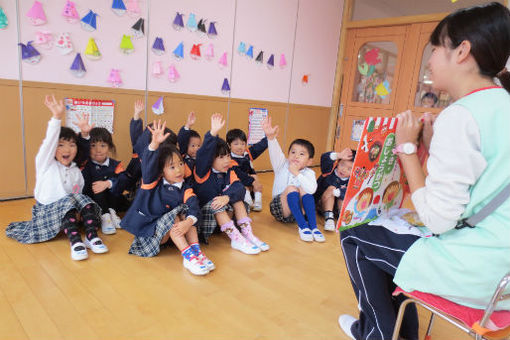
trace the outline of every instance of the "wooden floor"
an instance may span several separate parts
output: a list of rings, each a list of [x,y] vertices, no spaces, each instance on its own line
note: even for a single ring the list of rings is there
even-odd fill
[[[268,206],[270,199],[273,173],[261,174],[264,185],[264,211],[251,214],[256,234],[271,245],[270,251],[256,255],[245,255],[231,249],[227,237],[213,234],[210,244],[202,249],[217,264],[217,270],[204,277],[193,276],[183,268],[181,257],[176,249],[167,249],[154,258],[141,258],[126,254],[133,237],[123,230],[102,238],[111,250],[105,255],[90,254],[89,260],[77,262],[70,259],[68,240],[63,236],[45,243],[25,245],[7,238],[2,231],[0,238],[0,339],[68,340],[121,339],[146,340],[171,339],[265,340],[274,339],[348,339],[340,330],[337,324],[338,315],[342,313],[357,314],[357,303],[350,284],[336,233],[328,232],[326,244],[307,244],[299,240],[296,226],[276,223],[270,215]],[[0,202],[0,224],[5,227],[11,221],[30,219],[33,199]],[[439,320],[434,326],[433,339],[470,339],[467,335]],[[426,325],[427,313],[422,312],[420,332]]]

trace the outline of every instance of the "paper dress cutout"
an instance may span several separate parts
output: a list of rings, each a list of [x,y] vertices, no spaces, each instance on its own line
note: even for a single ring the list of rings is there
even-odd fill
[[[154,42],[152,48],[153,53],[159,56],[163,55],[165,53],[164,42],[163,44],[163,39],[159,37],[156,37]]]
[[[200,48],[201,44],[193,44],[192,48],[190,52],[190,55],[192,59],[197,60],[201,58],[201,53]]]
[[[111,68],[113,69],[111,69],[107,82],[109,83],[114,87],[120,87],[122,84],[122,80],[120,76],[120,70]]]
[[[152,110],[154,114],[158,115],[162,115],[164,112],[164,107],[163,98],[162,96],[158,98],[158,99],[152,106]]]
[[[79,78],[81,78],[85,75],[86,71],[83,61],[81,57],[80,53],[77,53],[73,62],[70,68],[71,73],[75,76]]]
[[[365,61],[364,63],[360,65],[358,63],[358,70],[361,75],[369,77],[372,75],[375,70],[375,66],[374,65],[370,65],[370,67]]]
[[[207,31],[205,24],[206,19],[200,19],[197,25],[197,32],[204,35],[208,32]]]
[[[255,61],[259,63],[263,63],[263,51],[260,51],[255,60]]]
[[[391,91],[389,82],[386,80],[376,86],[375,90],[377,95],[384,99]]]
[[[219,63],[220,67],[225,68],[223,67],[227,67],[228,63],[227,56],[227,52],[224,52],[221,57],[220,56]]]
[[[152,72],[153,76],[158,77],[162,75],[163,73],[163,68],[162,63],[161,61],[157,61],[153,63]]]
[[[197,26],[197,22],[194,13],[190,13],[186,24],[186,27],[192,32],[196,31],[198,27]]]
[[[179,80],[180,76],[177,70],[174,65],[172,65],[169,67],[168,76],[168,80],[171,82],[175,82]]]
[[[7,28],[8,24],[8,20],[6,15],[3,9],[3,8],[0,7],[0,29],[4,29]]]
[[[211,60],[214,58],[214,46],[212,43],[208,45],[205,52],[205,58],[210,61]]]
[[[183,16],[184,15],[178,12],[177,12],[172,25],[175,30],[182,30],[184,27]]]
[[[81,20],[81,26],[84,30],[92,32],[92,31],[96,30],[97,26],[96,25],[96,21],[97,13],[96,13],[91,10],[89,10],[89,11]]]
[[[35,64],[39,62],[41,58],[41,56],[39,52],[32,46],[32,41],[28,41],[26,45],[22,43],[17,44],[21,47],[22,62],[23,61],[30,64]]]
[[[381,61],[381,59],[379,57],[379,48],[374,48],[365,53],[364,58],[365,62],[369,65],[376,65],[380,63]]]
[[[286,67],[287,63],[285,56],[286,55],[282,53],[280,57],[279,67],[282,69]]]
[[[125,14],[127,10],[127,9],[123,1],[124,0],[113,0],[112,5],[112,10],[116,15],[121,16]]]
[[[215,38],[217,35],[218,34],[215,26],[215,22],[210,22],[209,27],[207,34],[209,38]]]
[[[274,54],[271,54],[269,58],[268,57],[267,65],[268,69],[273,69],[274,67]]]
[[[67,22],[71,23],[75,23],[79,21],[80,19],[79,15],[76,8],[75,3],[69,0],[67,0],[65,4],[61,15],[65,18]]]
[[[89,39],[84,55],[89,59],[93,60],[97,60],[101,58],[101,54],[94,39],[95,38],[89,38]]]
[[[145,19],[141,18],[131,27],[131,33],[132,33],[134,38],[142,38],[144,35],[144,20]]]
[[[184,45],[182,41],[174,50],[172,53],[176,59],[180,60],[184,58]]]
[[[47,49],[51,49],[53,46],[53,35],[51,32],[47,31],[37,31],[36,33],[36,37],[34,43],[35,44],[42,47]]]
[[[223,94],[228,95],[230,92],[230,86],[227,78],[224,78],[223,84],[222,85],[221,90]]]
[[[130,54],[134,52],[134,47],[131,40],[131,36],[125,35],[123,35],[120,45],[120,48],[124,54]]]
[[[239,47],[238,45],[237,51],[240,55],[244,55],[246,52],[246,44],[244,42],[240,42]]]
[[[30,9],[26,14],[33,26],[34,25],[42,25],[46,23],[47,21],[45,13],[43,9],[43,4],[38,1],[34,1],[34,3]]]
[[[137,16],[141,13],[140,6],[139,8],[138,0],[127,0],[127,6],[126,4],[128,15],[136,17]]]
[[[246,56],[249,58],[253,59],[254,55],[254,49],[253,44],[252,46],[251,44],[246,52]]]
[[[301,81],[303,85],[307,85],[309,82],[309,75],[306,75],[306,74],[302,76],[302,80]]]
[[[69,33],[65,32],[61,33],[56,42],[56,46],[61,54],[64,55],[71,53],[73,50],[73,46],[70,37]]]

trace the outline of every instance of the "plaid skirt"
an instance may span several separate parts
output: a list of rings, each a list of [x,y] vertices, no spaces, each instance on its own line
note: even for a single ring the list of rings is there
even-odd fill
[[[67,212],[75,209],[79,211],[88,204],[94,205],[96,215],[100,220],[100,208],[94,201],[87,196],[82,194],[70,194],[51,204],[42,204],[38,202],[32,207],[32,220],[28,221],[10,223],[6,230],[6,235],[22,243],[34,243],[43,242],[54,238],[63,228],[62,222]]]
[[[163,245],[160,243],[163,237],[172,227],[177,216],[181,214],[185,214],[188,210],[188,206],[183,203],[158,219],[156,223],[156,227],[154,235],[151,237],[147,237],[135,236],[128,253],[142,257],[152,257],[157,255],[161,249],[172,243],[168,242]]]
[[[198,226],[198,235],[200,242],[208,244],[208,240],[210,236],[214,233],[218,226],[214,214],[225,211],[230,212],[234,211],[233,207],[230,203],[221,208],[217,209],[212,209],[211,205],[213,200],[211,200],[205,205],[201,209],[201,217]],[[248,214],[250,210],[249,206],[246,202],[242,201]]]
[[[283,211],[281,200],[281,196],[280,194],[276,196],[275,196],[270,203],[270,211],[272,215],[277,221],[285,223],[291,223],[295,222],[295,219],[292,214],[284,218]]]

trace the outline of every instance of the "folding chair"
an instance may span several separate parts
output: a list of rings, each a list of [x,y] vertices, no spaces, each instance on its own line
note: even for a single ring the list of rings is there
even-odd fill
[[[459,305],[435,295],[418,292],[406,292],[398,288],[394,291],[394,296],[401,293],[408,298],[400,306],[393,334],[392,340],[398,340],[401,325],[406,307],[410,303],[414,303],[423,307],[431,312],[431,316],[426,333],[425,340],[430,340],[433,322],[436,315],[449,322],[478,340],[487,339],[487,340],[502,339],[507,339],[510,335],[510,311],[495,311],[496,306],[499,301],[510,299],[510,294],[504,294],[505,290],[510,281],[510,271],[501,280],[498,285],[490,302],[485,310],[475,309]],[[489,321],[495,317],[505,325],[498,325],[498,330],[490,329]],[[448,308],[449,312],[444,311]],[[442,310],[439,306],[443,306]]]

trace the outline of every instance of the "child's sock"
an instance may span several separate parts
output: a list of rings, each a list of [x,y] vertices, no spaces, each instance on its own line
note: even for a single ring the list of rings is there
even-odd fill
[[[227,235],[232,241],[237,242],[246,242],[246,241],[239,231],[234,225],[234,221],[229,221],[221,226],[221,231],[226,233]]]
[[[244,237],[253,244],[259,248],[263,251],[269,250],[269,245],[266,243],[257,238],[253,233],[251,225],[252,220],[248,216],[237,221],[241,228],[241,232]]]
[[[76,217],[76,210],[72,210],[67,213],[66,214],[62,222],[63,224],[64,229],[63,229],[71,244],[72,245],[76,244],[74,243],[82,242],[81,236],[79,232]],[[84,246],[83,249],[76,249],[79,250],[85,250]]]
[[[190,246],[194,255],[197,256],[200,261],[202,261],[205,266],[210,270],[214,270],[215,268],[215,266],[213,262],[202,252],[198,243],[191,243]]]
[[[244,200],[249,206],[252,206],[253,205],[253,201],[252,199],[250,190],[246,190]]]
[[[89,241],[97,237],[97,230],[101,222],[100,221],[95,213],[93,206],[89,204],[82,209],[80,213],[83,219],[83,223],[85,230],[86,236]]]
[[[302,196],[302,200],[303,208],[307,217],[310,229],[314,229],[317,228],[316,218],[315,201],[313,195],[309,194],[306,194]]]
[[[300,198],[299,193],[297,192],[291,192],[287,194],[287,200],[289,208],[297,223],[300,229],[307,228],[309,227],[308,224],[305,219],[301,209]]]
[[[262,201],[262,192],[255,192],[254,195],[254,199],[255,203],[260,203],[261,205]]]
[[[325,220],[332,219],[334,219],[334,216],[333,211],[329,210],[325,211],[324,211],[323,215]]]
[[[181,251],[182,257],[189,261],[192,259],[190,258],[197,256],[194,253],[192,248],[190,247],[192,246],[188,246],[188,247]]]
[[[198,256],[198,255],[203,252],[201,251],[199,243],[191,243],[190,246],[192,251],[194,255]]]

